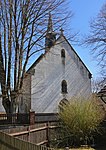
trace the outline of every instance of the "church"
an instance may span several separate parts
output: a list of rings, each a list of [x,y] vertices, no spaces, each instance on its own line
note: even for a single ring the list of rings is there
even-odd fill
[[[23,89],[23,93],[20,97],[19,104],[19,111],[20,113],[27,112],[31,109],[37,113],[54,113],[58,112],[59,108],[60,105],[66,101],[70,100],[71,97],[76,96],[81,96],[85,97],[91,94],[91,73],[78,55],[64,35],[63,31],[61,28],[61,32],[58,38],[56,38],[56,34],[53,30],[52,19],[50,14],[49,17],[47,31],[45,39],[45,53],[40,55],[39,57],[32,65],[28,70],[24,79]]]

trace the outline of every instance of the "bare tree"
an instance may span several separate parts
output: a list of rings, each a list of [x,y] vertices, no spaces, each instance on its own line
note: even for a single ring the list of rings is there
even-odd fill
[[[91,46],[92,55],[93,53],[95,56],[94,58],[96,59],[101,68],[101,71],[103,72],[101,72],[105,79],[106,79],[106,3],[105,3],[99,13],[97,17],[91,20],[90,24],[90,28],[91,30],[88,36],[86,36],[86,39],[85,37],[83,43],[88,46]]]
[[[2,103],[6,111],[6,113],[12,113],[13,111],[13,106],[15,103],[17,96],[23,85],[23,81],[25,74],[27,65],[31,57],[36,53],[44,49],[43,43],[46,32],[47,20],[49,12],[52,12],[52,14],[55,14],[55,23],[57,28],[57,22],[59,26],[61,26],[60,22],[64,23],[66,17],[68,16],[64,15],[63,14],[63,18],[59,19],[60,11],[61,10],[63,11],[64,7],[61,7],[65,0],[1,0],[0,3],[0,81],[2,97]],[[56,14],[54,13],[57,12]]]
[[[92,79],[91,85],[92,87],[92,93],[98,93],[106,84],[106,78],[104,81],[104,78],[100,77],[101,78]]]

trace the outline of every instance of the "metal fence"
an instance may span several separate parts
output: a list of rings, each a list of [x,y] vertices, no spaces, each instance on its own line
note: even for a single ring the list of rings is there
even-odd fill
[[[29,113],[25,113],[19,114],[21,113],[17,114],[19,113],[11,114],[7,114],[3,113],[5,114],[0,114],[0,125],[4,125],[13,124],[29,124],[30,118],[29,116],[31,115]]]
[[[40,113],[31,112],[27,113],[19,113],[11,114],[7,114],[3,113],[5,114],[0,114],[0,125],[5,125],[12,124],[14,125],[17,124],[15,125],[19,124],[23,125],[26,124],[30,124],[41,123],[50,122],[54,122],[58,121],[58,114],[56,113]]]

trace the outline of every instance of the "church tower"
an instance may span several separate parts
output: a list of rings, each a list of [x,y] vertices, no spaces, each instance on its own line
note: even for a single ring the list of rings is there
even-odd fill
[[[53,30],[52,17],[50,12],[49,15],[47,30],[45,40],[45,50],[47,51],[48,50],[53,46],[54,46],[56,39],[56,32],[55,34]]]

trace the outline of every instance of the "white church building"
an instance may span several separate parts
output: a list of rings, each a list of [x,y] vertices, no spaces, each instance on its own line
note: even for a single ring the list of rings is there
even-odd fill
[[[91,94],[91,73],[70,44],[64,35],[62,29],[60,35],[56,40],[56,35],[53,31],[51,15],[49,17],[47,32],[45,39],[45,53],[40,56],[28,70],[26,76],[24,80],[23,91],[23,95],[21,95],[21,99],[19,105],[19,112],[26,112],[30,110],[31,109],[35,111],[37,113],[43,113],[41,112],[47,113],[58,112],[60,103],[65,100],[69,101],[71,97],[76,96],[80,96],[78,95],[85,97]]]
[[[86,97],[90,95],[91,93],[91,73],[78,55],[64,35],[62,29],[60,35],[57,39],[55,33],[53,30],[51,15],[49,17],[47,31],[45,39],[45,53],[40,55],[38,59],[31,66],[26,73],[24,80],[22,91],[23,92],[19,97],[18,112],[23,113],[31,111],[29,110],[33,110],[37,113],[54,113],[58,112],[60,104],[64,103],[64,101],[69,101],[71,97],[76,96],[81,96]],[[0,111],[2,111],[4,107],[0,106]]]

